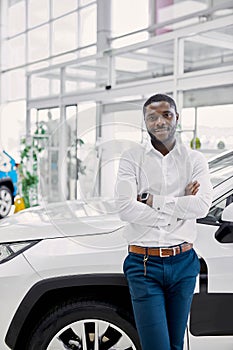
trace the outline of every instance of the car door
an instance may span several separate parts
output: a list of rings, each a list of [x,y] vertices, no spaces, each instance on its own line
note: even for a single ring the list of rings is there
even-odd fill
[[[229,178],[227,188],[225,183],[223,188],[229,189],[219,197],[215,201],[206,218],[198,220],[198,235],[195,244],[195,249],[199,256],[201,264],[201,270],[198,283],[195,292],[192,304],[189,323],[188,342],[187,349],[194,350],[232,350],[233,348],[233,210],[230,221],[222,221],[222,215],[224,208],[232,203],[233,209],[233,179]]]

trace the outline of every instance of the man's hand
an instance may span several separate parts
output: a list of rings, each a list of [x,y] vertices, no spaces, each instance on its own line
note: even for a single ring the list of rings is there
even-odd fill
[[[198,181],[193,181],[195,182],[191,182],[186,186],[185,191],[185,195],[196,195],[199,189],[200,185]],[[149,196],[145,204],[150,205],[148,206],[152,207],[153,201],[153,195],[149,194]],[[141,202],[141,199],[139,195],[137,197],[137,201]]]
[[[146,204],[150,206],[151,207],[152,207],[153,201],[153,195],[149,194],[149,196],[146,202]]]
[[[199,189],[200,185],[198,182],[199,181],[193,181],[195,182],[191,182],[186,186],[185,191],[185,195],[196,195]]]
[[[153,195],[149,194],[149,196],[145,204],[146,204],[152,207],[153,201]],[[140,197],[138,194],[137,199],[137,201],[142,202]]]

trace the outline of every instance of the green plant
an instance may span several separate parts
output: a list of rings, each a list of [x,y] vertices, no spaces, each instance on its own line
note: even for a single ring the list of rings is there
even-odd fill
[[[79,177],[79,173],[83,175],[85,175],[86,166],[84,166],[81,159],[77,158],[77,180]],[[77,138],[77,146],[81,146],[80,147],[84,144],[84,141],[81,139]]]
[[[194,148],[196,149],[200,149],[201,147],[201,143],[199,138],[197,137],[196,137],[194,142],[194,138],[192,139],[190,143],[190,146],[193,150]],[[195,147],[194,146],[195,143]]]
[[[39,152],[40,154],[44,149],[43,147],[39,147],[38,142],[34,139],[33,139],[31,144],[27,144],[25,138],[22,138],[21,140],[21,144],[23,147],[23,148],[20,153],[21,160],[21,164],[25,167],[27,168],[29,165],[29,163],[32,163],[32,169],[33,171],[37,171],[37,165]]]
[[[35,190],[36,186],[38,183],[38,177],[39,176],[31,174],[28,170],[24,176],[21,168],[20,169],[20,173],[22,177],[21,183],[22,187],[22,192],[25,204],[26,209],[27,208],[31,206],[30,193],[31,192],[34,190]],[[21,167],[21,164],[20,166]]]
[[[25,137],[21,139],[21,150],[20,154],[21,158],[19,168],[21,195],[24,199],[26,209],[27,208],[33,205],[37,205],[38,201],[37,186],[39,182],[38,171],[38,159],[41,153],[48,145],[48,132],[46,124],[43,121],[37,124],[37,128],[33,136],[27,141]],[[84,166],[81,159],[77,158],[75,154],[75,158],[77,162],[73,170],[72,162],[68,163],[68,166],[72,172],[72,177],[78,180],[79,174],[85,174],[86,165]],[[76,147],[78,148],[85,144],[83,140],[78,138],[76,141]]]
[[[19,167],[19,173],[21,180],[21,189],[22,195],[24,199],[26,209],[32,205],[38,204],[36,199],[32,204],[32,197],[37,197],[37,185],[39,180],[37,175],[38,163],[38,157],[40,153],[45,149],[40,146],[38,140],[32,137],[30,142],[25,139],[27,138],[21,138],[21,146],[22,148],[20,154],[21,159]],[[45,135],[46,131],[43,123],[39,123],[36,130],[34,134],[36,136],[41,135]]]
[[[225,149],[225,145],[224,141],[220,140],[217,145],[217,148],[221,150]]]

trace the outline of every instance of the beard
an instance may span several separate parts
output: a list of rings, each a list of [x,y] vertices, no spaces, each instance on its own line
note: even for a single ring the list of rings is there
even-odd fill
[[[161,141],[157,139],[155,135],[148,131],[148,133],[150,136],[152,144],[154,141],[154,143],[158,143],[158,142],[162,144],[162,142]]]
[[[174,126],[172,126],[168,128],[165,128],[169,130],[168,131],[167,137],[162,140],[156,137],[153,132],[153,128],[152,131],[152,132],[147,129],[148,134],[149,134],[151,139],[151,143],[155,145],[157,144],[159,147],[159,145],[164,146],[167,144],[174,142],[175,142],[176,125],[172,125]]]

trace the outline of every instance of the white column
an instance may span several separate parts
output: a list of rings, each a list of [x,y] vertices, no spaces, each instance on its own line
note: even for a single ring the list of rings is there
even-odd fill
[[[148,0],[149,2],[149,27],[155,25],[157,22],[156,4],[156,0]],[[149,36],[152,37],[155,35],[155,30],[153,30],[149,32]]]
[[[26,79],[26,136],[27,140],[29,140],[31,135],[31,110],[28,106],[28,101],[30,100],[31,84],[31,77],[29,74]]]
[[[2,45],[3,41],[2,38],[5,37],[6,37],[6,32],[7,14],[7,1],[2,0],[1,2],[0,0],[0,52],[1,52],[3,48]],[[2,76],[1,71],[4,64],[7,59],[7,57],[4,57],[4,61],[2,58],[2,55],[0,55],[0,104],[4,103],[3,102],[2,91]]]
[[[111,35],[111,0],[98,0],[97,3],[97,51],[102,52],[110,47],[109,39]],[[104,67],[106,67],[106,71],[105,71],[108,76],[106,79],[105,86],[111,87],[109,86],[112,85],[113,75],[114,77],[113,68],[114,70],[112,58],[106,58],[108,57],[100,59],[97,63]],[[96,80],[98,85],[98,74],[101,79],[103,74],[97,72]]]
[[[103,110],[101,104],[97,110],[97,119],[102,125],[97,125],[98,149],[98,154],[100,158],[98,176],[98,194],[102,196],[112,196],[112,183],[111,179],[113,179],[112,175],[114,171],[114,162],[110,161],[109,157],[111,157],[111,150],[109,146],[112,140],[114,140],[114,130],[111,122],[114,121],[114,114],[102,114]],[[97,51],[102,52],[110,47],[109,40],[111,33],[111,0],[97,0]],[[114,78],[114,63],[111,58],[103,58],[101,61],[101,65],[104,65],[108,74],[108,78],[106,80],[106,86],[112,85]]]
[[[97,51],[102,51],[109,47],[109,43],[108,38],[110,37],[111,33],[111,0],[98,0],[97,3]]]
[[[101,196],[113,198],[114,194],[115,164],[115,157],[116,151],[115,147],[116,147],[114,127],[114,122],[115,120],[114,113],[108,113],[102,115],[101,136],[100,148],[101,156],[100,168],[101,178]]]
[[[60,113],[59,134],[59,144],[58,165],[58,184],[59,198],[61,201],[66,200],[67,196],[67,188],[68,184],[67,173],[67,142],[66,135],[67,127],[66,123],[65,106],[64,106],[62,97],[64,93],[64,78],[65,68],[61,68],[61,80],[60,101]]]
[[[174,41],[174,53],[173,72],[173,96],[175,100],[180,99],[180,102],[182,102],[182,97],[178,97],[178,93],[180,93],[180,91],[178,91],[178,86],[179,76],[184,73],[184,39],[182,38],[175,38]]]

